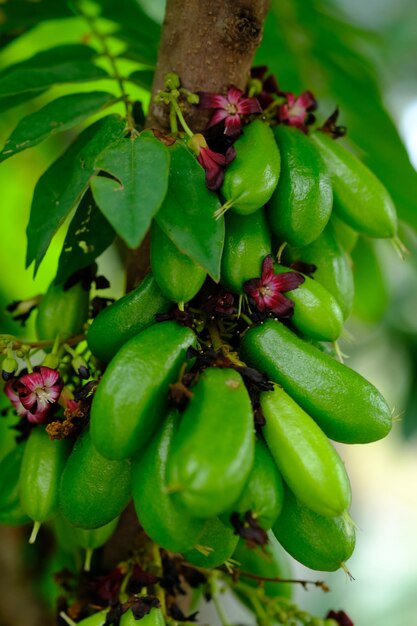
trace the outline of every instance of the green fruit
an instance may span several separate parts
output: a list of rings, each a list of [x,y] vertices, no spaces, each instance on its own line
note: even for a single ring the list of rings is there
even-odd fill
[[[289,262],[301,261],[308,264],[314,264],[317,268],[313,275],[315,281],[324,286],[336,300],[342,312],[344,320],[350,315],[352,308],[354,293],[353,277],[351,266],[351,262],[347,254],[338,243],[334,234],[333,224],[331,223],[315,241],[309,245],[301,248],[294,248],[287,246],[284,251],[285,259]]]
[[[87,320],[89,307],[89,292],[83,289],[81,283],[78,283],[66,290],[64,290],[63,286],[52,283],[43,297],[38,307],[36,322],[36,331],[39,340],[48,340],[55,339],[58,334],[63,338],[82,333],[84,324]]]
[[[172,440],[179,425],[179,415],[173,411],[166,419],[161,427],[143,452],[139,454],[133,466],[132,483],[133,498],[137,514],[141,525],[150,538],[165,549],[174,552],[182,552],[191,548],[196,544],[205,524],[204,520],[193,517],[181,503],[174,500],[166,489],[166,472],[167,460],[172,450]]]
[[[274,133],[281,155],[281,173],[277,187],[269,202],[268,217],[273,234],[281,240],[285,241],[294,246],[304,246],[312,242],[321,234],[331,215],[333,200],[333,193],[329,173],[315,145],[311,142],[310,138],[298,129],[278,124],[274,129]]]
[[[22,508],[27,515],[35,522],[30,540],[32,544],[35,540],[40,524],[53,516],[58,511],[59,497],[59,488],[61,477],[71,448],[69,440],[51,440],[43,426],[36,426],[31,432],[25,446],[20,470],[19,487],[20,500]]]
[[[99,528],[110,522],[120,515],[128,503],[131,495],[131,465],[129,461],[112,461],[104,457],[95,449],[88,430],[85,430],[78,439],[68,460],[61,478],[59,503],[61,512],[67,521],[74,526],[89,529]]]
[[[389,296],[387,283],[372,241],[364,238],[360,237],[352,253],[354,283],[355,287],[354,306],[354,314],[364,321],[370,323],[376,323],[380,321],[384,315],[389,303]]]
[[[341,514],[349,508],[351,501],[351,491],[348,477],[342,461],[326,436],[315,422],[277,384],[276,384],[273,391],[261,393],[260,402],[266,421],[263,431],[267,444],[285,481],[299,500],[319,514],[333,517]]]
[[[206,518],[212,517],[229,509],[242,491],[253,464],[255,438],[251,400],[241,377],[234,369],[207,368],[201,375],[196,385],[192,389],[193,395],[182,417],[181,423],[173,442],[173,450],[168,463],[168,486],[176,490],[176,495],[193,515]]]
[[[268,320],[262,325],[249,329],[242,340],[240,356],[249,365],[265,373],[269,379],[282,385],[285,391],[314,419],[330,439],[346,443],[367,443],[378,440],[386,436],[390,430],[392,423],[390,410],[379,391],[359,374],[299,338],[281,323],[274,320]]]
[[[179,304],[180,308],[183,308],[183,304],[191,300],[198,292],[201,288],[206,278],[206,271],[189,257],[181,252],[171,240],[157,224],[153,222],[151,230],[151,265],[153,274],[158,285],[165,296],[171,300]]]
[[[254,549],[247,547],[246,542],[240,538],[232,558],[239,563],[238,567],[239,571],[264,578],[273,578],[292,579],[292,574],[291,565],[287,554],[283,549],[277,540],[272,531],[268,531],[268,543],[264,546]],[[261,583],[266,595],[271,598],[280,597],[291,599],[292,595],[292,587],[291,583],[285,582],[278,582],[266,581]],[[252,587],[257,587],[260,583],[255,579],[244,576],[244,573],[239,580]],[[238,597],[242,597],[240,593]]]
[[[88,347],[94,355],[106,363],[110,361],[124,343],[155,322],[155,315],[169,311],[172,304],[162,293],[150,272],[138,287],[115,302],[100,312],[91,325],[87,333],[87,339]]]
[[[195,341],[195,334],[189,329],[169,321],[149,327],[123,345],[109,365],[97,389],[91,408],[91,437],[98,451],[108,459],[123,459],[132,456],[145,446],[166,413],[169,385],[175,382],[184,363],[187,350]]]
[[[334,213],[333,212],[330,222],[336,239],[340,246],[349,254],[354,248],[358,239],[359,235],[357,231],[353,229],[349,226]]]
[[[333,341],[338,338],[343,328],[343,316],[339,306],[334,297],[318,282],[304,275],[304,282],[295,289],[285,293],[286,297],[294,302],[294,307],[293,314],[290,319],[293,324],[298,330],[312,338],[321,341]],[[279,274],[295,271],[289,268],[276,264],[274,266],[274,273]]]
[[[280,172],[280,154],[275,141],[273,133],[267,124],[259,120],[255,120],[243,128],[243,133],[234,144],[236,151],[236,158],[227,166],[221,192],[226,201],[224,209],[232,207],[234,212],[245,215],[253,212],[264,206],[269,200],[277,185]]]
[[[267,530],[271,527],[279,515],[282,507],[283,497],[283,485],[280,473],[266,445],[261,439],[256,439],[255,448],[254,462],[247,481],[238,499],[233,505],[230,512],[226,515],[222,515],[222,519],[229,518],[232,512],[237,512],[242,515],[250,511],[261,527]]]
[[[21,465],[25,447],[25,443],[23,442],[18,444],[7,453],[0,462],[0,524],[4,524],[12,526],[28,523],[30,519],[23,510],[20,502],[19,491],[19,478]]]
[[[225,525],[219,518],[212,518],[206,522],[202,535],[200,536],[198,546],[183,554],[185,560],[198,567],[214,568],[220,566],[232,556],[235,550],[239,538],[230,527]]]
[[[394,205],[386,189],[375,175],[354,155],[325,133],[319,131],[311,135],[311,139],[319,149],[331,176],[334,195],[334,210],[340,218],[346,221],[348,225],[362,233],[371,237],[382,238],[394,238],[397,233],[397,217]]]
[[[149,613],[145,615],[138,620],[134,617],[133,613],[130,609],[125,613],[123,615],[120,621],[120,626],[138,626],[138,621],[140,624],[140,626],[165,626],[165,620],[161,609],[157,608],[152,608]]]
[[[92,529],[86,529],[73,527],[74,538],[77,544],[86,551],[84,567],[84,571],[90,571],[91,560],[93,553],[93,551],[103,546],[110,538],[113,534],[118,524],[119,518],[117,517],[103,526]]]
[[[263,259],[271,253],[271,239],[264,211],[262,209],[249,215],[237,215],[230,212],[225,216],[226,229],[225,242],[221,265],[221,283],[226,289],[239,294],[243,293],[243,286],[245,282],[256,277],[260,276]]]
[[[77,626],[104,626],[107,617],[108,609],[104,609],[106,610],[99,611],[83,619],[79,622],[77,622]]]
[[[273,531],[280,543],[289,554],[305,566],[318,571],[334,571],[342,567],[352,554],[355,546],[355,533],[354,526],[348,516],[330,517],[320,515],[312,511],[299,502],[290,491],[286,489],[283,509],[281,514],[274,526]]]

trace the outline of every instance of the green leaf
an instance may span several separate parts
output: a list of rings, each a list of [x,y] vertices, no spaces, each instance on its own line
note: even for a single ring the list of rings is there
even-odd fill
[[[55,84],[62,84],[74,82],[80,82],[108,78],[108,73],[103,69],[87,61],[76,61],[59,63],[46,67],[26,66],[10,70],[0,76],[0,96],[1,98],[29,91],[37,91],[48,88]]]
[[[146,90],[151,91],[154,75],[154,70],[138,70],[133,72],[129,76],[129,81],[133,82]]]
[[[39,110],[23,118],[6,142],[4,147],[0,154],[0,162],[5,160],[26,149],[39,143],[51,135],[64,131],[81,122],[93,114],[118,101],[115,96],[106,92],[89,92],[63,96],[47,104]]]
[[[112,115],[101,119],[83,131],[76,140],[57,161],[52,164],[39,180],[35,188],[27,232],[28,244],[26,264],[27,268],[35,259],[35,274],[43,258],[54,235],[71,211],[77,207],[87,188],[91,176],[97,173],[95,161],[104,149],[122,136],[125,131],[125,121],[118,116]]]
[[[35,98],[44,93],[44,90],[37,91],[32,91],[5,97],[0,99],[0,113],[2,113],[17,106]]]
[[[417,228],[417,212],[414,207],[417,194],[417,175],[409,160],[407,153],[394,123],[384,106],[374,63],[371,54],[364,52],[377,43],[382,46],[376,35],[352,25],[336,9],[316,0],[309,2],[302,0],[273,0],[265,26],[263,40],[256,58],[256,63],[268,65],[270,71],[276,75],[282,90],[299,92],[309,89],[317,96],[320,106],[317,115],[322,122],[338,104],[341,112],[340,123],[347,126],[349,139],[356,145],[359,155],[381,180],[392,196],[401,218]]]
[[[117,235],[96,205],[89,188],[84,195],[70,224],[58,262],[58,271],[55,279],[55,283],[63,283],[75,272],[88,266],[111,245]]]
[[[38,0],[35,2],[32,0],[12,0],[1,4],[1,11],[0,32],[6,32],[36,25],[41,21],[64,18],[73,16],[66,3],[61,1],[53,0]]]
[[[203,169],[185,146],[178,142],[169,149],[171,154],[171,164],[168,191],[160,210],[156,217],[156,221],[166,234],[180,250],[204,268],[216,282],[220,279],[220,265],[225,233],[224,218],[215,219],[214,214],[220,204],[217,195],[208,190],[205,183],[205,174]]]
[[[22,69],[35,67],[39,68],[41,67],[46,68],[50,66],[69,62],[82,61],[92,61],[98,54],[96,50],[88,45],[80,44],[64,44],[43,50],[24,60],[9,66],[1,72],[0,77],[18,69]]]
[[[94,198],[100,209],[116,231],[124,240],[129,247],[134,248],[139,246],[148,229],[153,218],[158,211],[166,194],[168,183],[170,155],[165,145],[153,137],[146,137],[138,136],[133,139],[123,139],[108,148],[96,161],[96,167],[110,174],[115,178],[98,176],[92,179],[91,186]]]

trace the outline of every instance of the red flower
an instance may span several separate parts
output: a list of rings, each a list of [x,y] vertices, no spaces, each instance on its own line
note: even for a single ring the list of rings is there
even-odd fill
[[[305,132],[307,124],[311,123],[315,119],[310,113],[315,110],[317,106],[317,103],[313,95],[310,91],[306,91],[297,97],[292,93],[289,92],[285,93],[287,100],[287,102],[278,108],[278,120],[288,125],[296,127]]]
[[[264,260],[262,266],[262,273],[260,278],[250,280],[245,283],[244,288],[245,292],[249,295],[259,311],[270,311],[281,317],[290,317],[293,312],[294,303],[281,293],[286,292],[294,289],[304,282],[304,277],[300,274],[296,272],[287,272],[280,274],[274,274],[273,259],[269,254]]]
[[[206,184],[208,188],[213,191],[220,189],[224,178],[224,168],[235,158],[236,154],[235,150],[232,146],[227,149],[225,155],[215,152],[209,148],[203,134],[194,134],[189,143],[189,145],[196,155],[198,161],[206,171]]]
[[[234,86],[229,86],[226,96],[219,94],[204,92],[199,93],[200,100],[199,107],[207,109],[216,109],[209,123],[208,127],[215,125],[222,121],[226,122],[224,132],[226,135],[233,136],[239,134],[241,127],[241,116],[251,114],[263,112],[257,98],[250,98],[244,95],[244,92]]]
[[[14,406],[17,413],[22,417],[33,423],[41,423],[46,421],[52,404],[55,404],[58,399],[62,389],[63,383],[57,370],[43,366],[37,366],[32,373],[26,374],[17,379],[8,382],[5,387],[4,391]]]

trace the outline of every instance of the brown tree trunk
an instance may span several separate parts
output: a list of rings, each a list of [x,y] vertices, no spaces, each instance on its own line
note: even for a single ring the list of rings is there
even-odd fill
[[[269,5],[269,0],[167,0],[166,14],[163,26],[158,59],[152,93],[152,99],[159,89],[163,89],[165,73],[174,72],[179,75],[182,86],[193,92],[202,91],[225,93],[229,85],[244,89],[248,79],[255,52],[261,41],[263,25]],[[130,254],[127,266],[127,289],[130,290],[139,283],[149,269],[149,237],[147,237],[141,247]],[[167,112],[162,106],[152,103],[147,120],[147,126],[168,132],[169,128]],[[202,132],[211,113],[191,106],[186,116],[186,120],[194,132]]]

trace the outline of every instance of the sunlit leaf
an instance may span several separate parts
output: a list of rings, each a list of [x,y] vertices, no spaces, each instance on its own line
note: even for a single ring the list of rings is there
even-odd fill
[[[119,99],[106,92],[89,92],[63,96],[46,104],[43,108],[22,118],[9,138],[0,154],[0,162],[16,154],[41,142],[51,135],[64,131],[86,119],[91,115],[109,106]]]
[[[118,116],[112,115],[101,119],[85,130],[57,161],[52,164],[39,180],[35,188],[27,232],[28,244],[26,264],[28,267],[35,260],[35,274],[44,256],[55,233],[72,210],[77,207],[87,188],[90,178],[97,172],[95,164],[96,159],[104,149],[123,135],[125,128],[125,121]]]
[[[125,241],[129,247],[134,248],[140,244],[150,225],[152,219],[157,213],[166,194],[168,183],[170,155],[165,145],[153,137],[145,136],[138,136],[133,139],[123,139],[108,148],[96,161],[96,167],[110,174],[113,178],[98,176],[90,180],[94,198],[100,209],[116,231]]]

